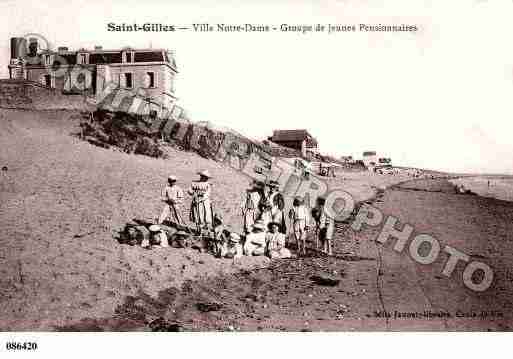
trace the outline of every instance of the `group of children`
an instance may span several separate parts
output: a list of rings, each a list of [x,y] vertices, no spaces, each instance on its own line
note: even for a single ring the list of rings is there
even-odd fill
[[[284,234],[279,232],[280,224],[276,222],[270,222],[266,225],[263,220],[257,220],[252,227],[251,232],[241,235],[227,230],[219,221],[214,230],[214,239],[212,242],[212,253],[218,257],[231,258],[237,258],[244,255],[249,256],[267,256],[271,258],[290,258],[292,254],[285,246],[286,239]]]
[[[236,258],[245,255],[266,255],[272,258],[288,258],[293,255],[286,246],[287,226],[286,218],[288,218],[297,249],[297,255],[306,255],[306,238],[311,226],[312,218],[315,225],[315,237],[316,249],[332,256],[332,238],[334,223],[325,206],[324,198],[318,198],[315,208],[310,209],[304,204],[304,200],[296,196],[286,217],[284,212],[285,208],[284,196],[279,192],[279,183],[273,180],[265,182],[261,181],[253,181],[247,189],[242,201],[241,207],[243,230],[242,234],[235,233],[226,228],[220,215],[214,213],[210,199],[211,190],[210,175],[207,171],[201,171],[199,181],[193,183],[187,193],[192,196],[190,212],[190,219],[196,226],[196,232],[206,239],[199,248],[208,250],[218,257]],[[185,226],[179,208],[183,200],[184,191],[176,184],[177,178],[169,175],[168,183],[163,192],[165,206],[158,220],[158,224],[149,227],[155,242],[164,243],[164,231],[158,226],[167,220],[179,227]],[[184,231],[179,231],[173,234],[173,241],[186,246],[186,237],[191,235]],[[159,235],[162,240],[155,240]]]
[[[252,233],[259,220],[265,229],[271,223],[277,232],[287,236],[287,222],[284,218],[288,217],[297,248],[298,255],[306,255],[306,240],[308,231],[310,230],[312,219],[315,224],[316,249],[320,250],[329,255],[333,253],[332,239],[334,228],[334,221],[325,205],[325,199],[321,197],[318,198],[315,207],[310,210],[305,204],[303,198],[299,197],[295,197],[287,216],[285,216],[285,201],[283,196],[279,191],[279,183],[272,180],[266,183],[259,181],[254,181],[247,190],[242,206],[243,226],[245,233]],[[272,231],[270,226],[268,231]]]

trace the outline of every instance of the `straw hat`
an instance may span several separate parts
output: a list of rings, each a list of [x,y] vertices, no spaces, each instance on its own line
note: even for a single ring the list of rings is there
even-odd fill
[[[261,181],[257,180],[256,179],[253,183],[253,186],[257,188],[261,188],[265,186],[265,183]]]
[[[161,227],[159,225],[153,224],[155,225],[152,225],[148,228],[150,232],[157,232],[161,230]]]
[[[269,229],[274,225],[278,226],[278,228],[281,224],[275,221],[272,221],[268,223],[268,227]]]
[[[212,177],[209,172],[208,170],[201,170],[203,171],[199,171],[198,174],[203,177],[209,178],[213,178]]]
[[[272,188],[279,188],[279,182],[275,180],[271,180],[270,182],[269,180],[268,186]]]
[[[176,182],[177,181],[177,177],[173,175],[169,175],[171,176],[168,176],[168,181],[172,181]]]
[[[302,198],[298,196],[296,196],[293,201],[293,205],[302,205],[304,202]]]
[[[256,229],[265,230],[266,228],[265,224],[261,221],[257,221],[253,226],[253,229]]]
[[[230,235],[230,241],[234,243],[239,243],[241,238],[239,237],[241,236],[236,233],[232,232]]]

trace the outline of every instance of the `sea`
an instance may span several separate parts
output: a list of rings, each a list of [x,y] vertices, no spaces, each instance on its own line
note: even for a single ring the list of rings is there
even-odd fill
[[[507,201],[513,201],[513,177],[469,177],[465,178],[462,178],[451,180],[452,183],[457,184],[463,184],[466,189],[468,189],[477,194],[484,197],[490,197]]]

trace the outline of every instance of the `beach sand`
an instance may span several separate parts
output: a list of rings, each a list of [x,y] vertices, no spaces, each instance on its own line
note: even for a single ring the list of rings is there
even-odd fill
[[[477,177],[468,177],[451,180],[451,183],[464,186],[464,187],[481,196],[494,198],[509,201],[513,201],[513,178],[509,177],[503,177],[499,176],[489,177],[475,176]]]
[[[394,240],[379,246],[374,240],[379,232],[379,228],[369,228],[356,232],[344,225],[337,225],[336,255],[332,257],[315,256],[294,260],[273,261],[271,267],[203,280],[187,282],[181,291],[154,304],[139,298],[149,308],[166,308],[157,313],[170,323],[179,323],[183,330],[298,331],[327,331],[420,330],[425,331],[512,330],[513,289],[512,280],[513,203],[470,195],[455,195],[451,183],[444,180],[420,180],[389,190],[382,199],[375,203],[384,213],[396,215],[402,223],[410,223],[417,233],[428,233],[437,238],[442,246],[449,245],[469,255],[471,260],[483,261],[493,268],[495,276],[492,286],[484,292],[474,292],[465,287],[462,280],[463,265],[459,263],[449,279],[441,274],[448,256],[443,254],[431,265],[422,265],[414,262],[406,250],[401,254],[393,250]],[[320,274],[340,279],[340,284],[332,287],[316,285],[310,277]],[[218,303],[221,307],[206,313],[198,310],[198,303]],[[427,317],[417,318],[406,317],[412,313],[427,313]],[[382,317],[383,311],[389,313],[391,318]],[[101,328],[104,323],[94,323]]]
[[[199,169],[207,169],[214,175],[215,187],[213,196],[227,223],[235,229],[240,228],[239,203],[249,179],[233,169],[190,153],[169,149],[170,159],[164,160],[132,155],[96,147],[73,136],[78,124],[76,113],[55,111],[41,112],[1,110],[0,115],[0,166],[7,166],[7,171],[2,171],[0,199],[0,330],[151,330],[149,323],[159,318],[188,330],[504,330],[511,329],[512,237],[513,209],[511,203],[477,196],[456,195],[447,181],[417,181],[389,191],[374,203],[387,214],[394,214],[420,232],[430,233],[440,240],[493,267],[496,277],[489,291],[477,294],[466,288],[461,281],[462,266],[458,266],[450,279],[440,275],[446,255],[429,267],[415,264],[407,253],[395,253],[389,243],[379,246],[373,241],[380,229],[368,228],[356,233],[345,224],[337,225],[335,257],[320,256],[271,262],[264,258],[244,258],[240,261],[222,260],[190,250],[171,249],[149,250],[119,244],[114,238],[123,226],[135,218],[152,221],[161,210],[160,191],[169,173],[176,174],[185,189]],[[376,188],[404,181],[409,177],[376,175],[368,172],[344,173],[329,181],[331,187],[346,189],[357,200],[367,200],[376,194]],[[454,318],[446,320],[396,320],[379,318],[376,314],[383,310],[448,312],[501,311],[506,316],[483,320]],[[313,283],[310,276],[327,273],[341,280],[339,286],[327,287]],[[212,311],[205,311],[205,304],[218,303]]]
[[[169,160],[157,159],[96,147],[77,138],[79,120],[77,113],[64,111],[30,111],[0,110],[0,167],[7,166],[0,179],[0,227],[0,330],[53,330],[80,323],[86,317],[89,322],[111,317],[127,305],[134,307],[131,299],[141,297],[153,300],[169,297],[170,288],[182,288],[183,283],[270,265],[266,258],[244,258],[237,263],[189,250],[165,249],[152,251],[120,244],[114,239],[123,227],[134,219],[153,221],[161,211],[161,190],[169,174],[175,174],[184,190],[197,177],[196,171],[207,168],[214,176],[213,198],[227,225],[238,231],[241,227],[240,202],[250,179],[236,170],[202,158],[191,152],[183,152],[168,148]],[[404,179],[399,177],[375,176],[365,171],[345,179],[341,176],[329,181],[331,186],[348,189],[355,198],[363,200],[376,194],[373,185],[394,184]],[[110,321],[111,329],[126,330],[136,328],[142,330],[140,321],[135,323]]]

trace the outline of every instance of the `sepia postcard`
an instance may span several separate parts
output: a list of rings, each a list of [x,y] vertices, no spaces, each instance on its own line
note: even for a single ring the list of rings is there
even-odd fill
[[[0,310],[0,331],[8,333],[41,332],[450,332],[510,332],[513,328],[513,150],[512,132],[513,56],[510,1],[308,1],[114,1],[80,0],[36,2],[7,0],[0,3]],[[38,351],[38,340],[0,342],[5,352]]]

